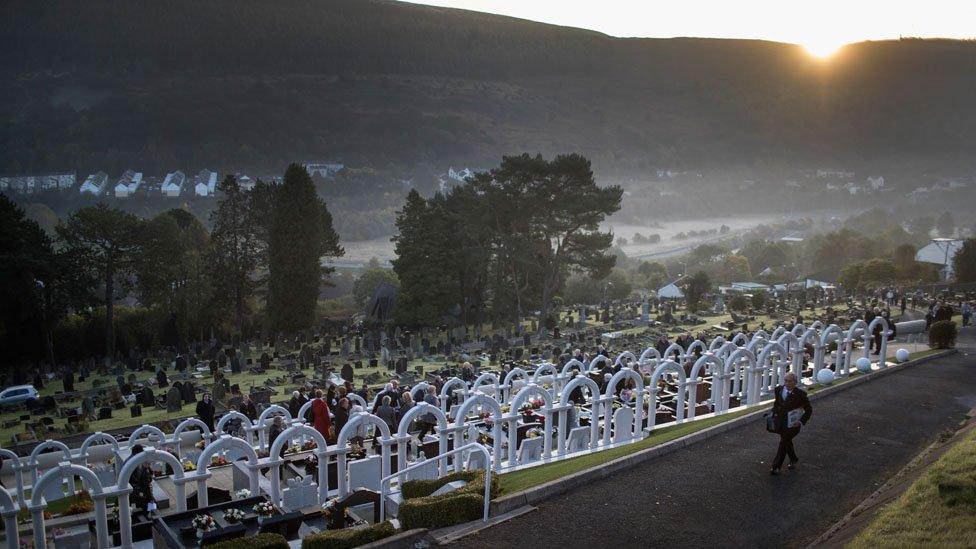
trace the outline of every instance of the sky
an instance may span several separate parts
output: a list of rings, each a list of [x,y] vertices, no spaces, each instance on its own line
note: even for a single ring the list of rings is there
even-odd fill
[[[678,36],[764,39],[803,45],[814,54],[827,55],[847,42],[912,37],[976,38],[976,0],[791,0],[447,0],[415,1],[419,3],[488,12],[555,24],[590,29],[621,37],[673,37]]]

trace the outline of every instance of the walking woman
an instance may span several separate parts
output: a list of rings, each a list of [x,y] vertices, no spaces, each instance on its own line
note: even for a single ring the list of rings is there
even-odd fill
[[[793,373],[788,373],[785,377],[783,385],[775,387],[775,398],[772,413],[776,432],[780,438],[778,449],[769,474],[778,475],[784,460],[788,454],[790,460],[787,468],[793,469],[798,460],[793,444],[793,440],[800,431],[801,425],[805,425],[809,420],[812,414],[812,407],[805,391],[797,387],[797,376]]]

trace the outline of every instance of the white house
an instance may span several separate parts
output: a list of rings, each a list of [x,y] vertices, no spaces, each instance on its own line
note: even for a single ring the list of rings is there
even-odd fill
[[[133,196],[138,189],[142,182],[143,176],[142,172],[135,172],[131,169],[125,171],[118,180],[114,190],[116,198],[127,198]]]
[[[669,299],[679,299],[684,297],[684,295],[680,288],[675,284],[677,283],[672,282],[659,289],[657,292],[658,298]]]
[[[97,172],[97,173],[89,175],[81,186],[79,190],[80,193],[88,193],[97,196],[101,196],[108,185],[108,175],[103,172]]]
[[[451,166],[447,173],[447,177],[459,182],[464,182],[469,178],[474,176],[475,172],[468,168],[464,168],[460,170],[456,171]]]
[[[161,187],[161,195],[168,197],[179,197],[181,193],[186,180],[186,175],[180,170],[167,174]]]
[[[316,176],[316,175],[327,178],[332,178],[340,171],[344,169],[344,165],[339,163],[309,162],[302,165],[311,176]]]
[[[237,178],[238,183],[241,189],[247,191],[253,190],[257,182],[249,176],[245,174],[240,174]]]
[[[954,276],[953,259],[957,252],[962,248],[963,243],[962,239],[937,238],[930,243],[918,250],[915,257],[916,261],[938,265],[943,280],[948,280]]]
[[[212,197],[216,191],[216,187],[218,174],[214,172],[203,168],[198,174],[194,176],[193,183],[194,192],[197,196],[206,197]]]

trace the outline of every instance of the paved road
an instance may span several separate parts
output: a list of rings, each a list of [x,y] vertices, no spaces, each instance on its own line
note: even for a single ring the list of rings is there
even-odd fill
[[[670,547],[770,547],[795,546],[810,542],[871,493],[935,439],[940,432],[960,422],[967,411],[976,406],[976,384],[971,376],[976,366],[976,334],[971,327],[960,335],[960,353],[894,373],[814,402],[813,419],[796,440],[800,462],[797,469],[772,478],[767,472],[777,444],[776,436],[766,433],[760,420],[544,502],[535,511],[463,539],[458,544],[469,547],[604,547],[666,545]]]

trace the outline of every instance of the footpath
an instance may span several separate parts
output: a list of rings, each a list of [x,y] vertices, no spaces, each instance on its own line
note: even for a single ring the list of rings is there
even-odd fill
[[[553,547],[665,545],[675,547],[766,547],[803,546],[815,540],[892,477],[948,429],[954,429],[976,405],[976,387],[971,378],[976,365],[976,330],[969,328],[959,332],[958,353],[910,367],[815,401],[812,419],[795,441],[800,460],[797,469],[771,477],[768,472],[778,439],[765,431],[761,419],[657,458],[607,478],[576,488],[537,505],[538,509],[457,541],[459,547],[533,546]]]

